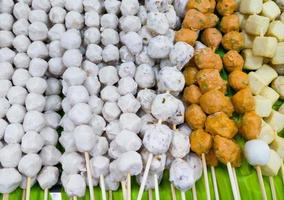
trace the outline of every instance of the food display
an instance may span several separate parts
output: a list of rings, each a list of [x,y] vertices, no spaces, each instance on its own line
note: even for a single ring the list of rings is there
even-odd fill
[[[0,198],[15,200],[51,199],[58,195],[63,199],[103,199],[141,200],[146,199],[199,199],[281,199],[284,189],[284,134],[284,3],[280,0],[120,0],[0,0]]]

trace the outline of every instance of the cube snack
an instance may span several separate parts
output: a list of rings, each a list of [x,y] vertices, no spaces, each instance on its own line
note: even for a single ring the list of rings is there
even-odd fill
[[[263,6],[261,14],[266,17],[267,17],[271,20],[273,20],[278,17],[281,13],[281,11],[277,4],[273,1],[268,1],[264,3]]]
[[[276,137],[272,143],[271,146],[272,149],[276,151],[281,158],[284,159],[284,138],[277,136]]]
[[[246,49],[242,51],[242,55],[244,59],[245,63],[244,64],[244,69],[255,70],[259,68],[263,65],[263,57],[259,56],[254,56],[252,50],[253,49]]]
[[[284,114],[284,104],[282,104],[278,111],[279,112],[282,114]]]
[[[279,132],[284,128],[284,114],[281,114],[280,112],[273,110],[272,111],[269,117],[264,120],[271,126],[274,131]]]
[[[263,1],[261,0],[241,0],[240,5],[240,12],[244,14],[258,14],[262,11]]]
[[[266,17],[258,15],[251,15],[251,17],[250,15],[246,21],[245,28],[245,30],[246,32],[253,35],[258,35],[262,36],[265,35],[268,29],[269,25],[269,21],[270,21],[268,17]]]
[[[270,99],[264,97],[259,95],[255,95],[257,96],[254,96],[255,106],[255,112],[261,117],[268,117],[270,114],[272,110],[272,104],[270,100]]]
[[[264,97],[269,98],[272,103],[272,105],[278,100],[280,96],[275,90],[270,87],[267,86],[263,88],[259,94]]]
[[[260,134],[258,138],[263,141],[267,143],[268,144],[269,144],[273,141],[276,136],[275,132],[263,119],[262,121]]]
[[[240,33],[243,35],[244,41],[244,48],[251,49],[253,47],[253,43],[255,36],[247,34],[247,33],[243,31],[243,32]]]
[[[280,42],[282,43],[278,43],[276,51],[275,56],[272,58],[271,63],[276,65],[283,64],[284,64],[284,42]]]
[[[280,16],[280,20],[283,24],[284,22],[284,12],[282,12],[282,14]]]
[[[272,36],[276,37],[279,42],[280,42],[284,41],[284,23],[280,22],[282,21],[277,20],[272,22],[271,22],[269,26],[268,33],[266,33],[270,36]]]
[[[281,166],[282,161],[280,157],[277,152],[274,152],[276,151],[270,149],[270,157],[268,163],[266,165],[262,166],[261,167],[262,174],[265,176],[275,176],[277,175],[279,170]]]
[[[245,15],[239,12],[234,13],[238,16],[239,20],[239,22],[241,29],[244,29],[246,20],[248,17]]]
[[[256,95],[260,94],[260,93],[266,85],[262,82],[261,78],[254,72],[250,72],[248,75],[249,79],[249,86],[253,94]]]
[[[252,50],[254,55],[257,56],[261,56],[270,58],[274,57],[276,52],[277,46],[277,39],[274,37],[267,37],[259,36],[254,39],[253,46]]]
[[[266,64],[263,65],[263,66],[258,69],[255,73],[258,75],[265,85],[269,85],[275,78],[277,78],[278,75],[276,71],[270,66]]]

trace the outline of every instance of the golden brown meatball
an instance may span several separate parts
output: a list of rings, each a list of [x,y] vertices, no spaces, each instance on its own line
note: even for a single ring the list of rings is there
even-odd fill
[[[188,0],[187,7],[188,11],[190,9],[195,9],[203,13],[205,13],[209,12],[211,8],[211,4],[209,3],[212,3],[208,0],[190,0],[189,2]]]
[[[204,30],[201,36],[201,41],[207,46],[212,48],[214,52],[216,48],[218,48],[222,40],[222,34],[215,28],[208,28]]]
[[[254,139],[258,138],[259,135],[261,130],[261,126],[262,122],[260,117],[253,111],[249,112],[246,112],[243,116],[241,123],[240,130],[240,132],[245,139],[248,140]]]
[[[233,15],[224,16],[221,21],[220,25],[220,29],[223,33],[227,33],[233,31],[239,31],[240,26],[239,17],[237,15],[233,14]]]
[[[244,113],[246,112],[253,111],[255,107],[254,99],[252,94],[250,90],[250,88],[246,87],[246,88],[239,90],[232,98],[232,102],[234,106],[235,111],[239,113]]]
[[[188,107],[187,108],[185,114],[185,119],[187,123],[190,127],[194,129],[198,129],[203,128],[206,120],[206,115],[202,110],[200,106],[196,104],[193,104]]]
[[[215,54],[211,48],[205,48],[197,50],[195,56],[194,55],[194,60],[196,64],[199,69],[216,69],[220,71],[221,70],[223,66],[221,57],[217,54]]]
[[[245,88],[248,87],[249,83],[248,76],[246,73],[238,70],[236,70],[234,71],[229,74],[229,79],[228,77],[229,84],[233,89],[237,91]]]
[[[199,155],[206,153],[211,149],[213,142],[212,136],[208,133],[206,132],[202,129],[197,129],[199,130],[194,131],[190,134],[190,138],[191,150]]]
[[[190,29],[183,28],[178,31],[176,31],[175,35],[175,39],[177,42],[180,41],[185,42],[193,46],[195,43],[198,37],[198,36],[197,32],[194,31]]]
[[[231,163],[233,167],[239,167],[241,163],[241,149],[239,145],[235,142],[233,140],[222,137],[218,135],[217,134],[214,138],[214,149],[216,156],[220,162],[221,162],[224,164]]]
[[[216,5],[216,1],[214,0],[209,0],[210,4],[210,7],[209,12],[213,13],[215,9]]]
[[[196,81],[196,75],[198,71],[198,69],[194,67],[185,67],[185,71],[184,69],[183,74],[185,78],[185,84],[188,86],[195,83]]]
[[[222,111],[228,115],[230,117],[231,117],[234,111],[234,107],[231,101],[230,97],[227,97],[226,95],[226,100],[224,104],[224,106]]]
[[[216,167],[218,164],[218,160],[214,151],[211,149],[205,156],[207,165],[210,166]]]
[[[188,10],[183,21],[182,27],[187,28],[197,31],[195,30],[201,30],[205,28],[206,26],[207,20],[206,16],[202,13],[194,9],[189,9],[191,10]]]
[[[200,88],[195,85],[191,85],[187,87],[184,90],[183,95],[183,99],[186,103],[191,104],[197,104],[199,103],[199,99],[202,94],[201,93]]]
[[[201,70],[197,73],[196,78],[198,84],[202,93],[204,93],[210,90],[215,89],[219,90],[223,92],[224,92],[225,84],[226,84],[224,80],[222,79],[218,70],[214,69],[205,69]]]
[[[234,121],[229,118],[224,112],[219,112],[208,116],[205,123],[206,131],[212,134],[217,135],[228,138],[232,138],[237,134],[238,130],[238,129]]]
[[[244,38],[242,34],[238,32],[234,31],[232,31],[225,34],[222,39],[222,43],[223,47],[227,50],[235,50],[239,52],[243,47],[244,45]]]
[[[244,64],[244,60],[240,54],[235,50],[230,50],[225,54],[223,58],[223,62],[225,69],[229,72],[231,72],[235,70],[242,70]]]
[[[219,21],[219,20],[218,16],[213,13],[205,13],[206,19],[207,19],[205,28],[211,28],[216,26]]]
[[[236,0],[218,0],[217,5],[216,7],[219,14],[223,16],[229,15],[235,12],[233,11],[236,11],[237,7],[237,5]]]

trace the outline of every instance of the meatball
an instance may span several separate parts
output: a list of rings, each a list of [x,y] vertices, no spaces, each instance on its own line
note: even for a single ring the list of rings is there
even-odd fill
[[[184,71],[183,72],[184,77],[185,79],[185,83],[187,86],[195,83],[196,81],[196,75],[198,71],[199,70],[195,67],[186,67]]]
[[[223,33],[227,33],[233,31],[239,31],[240,26],[239,17],[235,14],[232,15],[224,16],[221,21],[220,24],[220,29]]]
[[[261,117],[260,117],[253,111],[249,111],[251,112],[246,112],[243,116],[241,123],[240,130],[240,132],[242,135],[246,140],[250,140],[258,138],[259,134],[260,134],[262,121],[261,122]]]
[[[225,54],[223,58],[223,62],[225,69],[229,72],[231,72],[235,70],[242,70],[244,64],[244,60],[240,54],[235,50],[230,50]]]
[[[194,9],[189,9],[186,14],[182,25],[184,28],[188,28],[194,30],[201,30],[205,28],[206,26],[207,20],[206,16],[202,13]]]
[[[193,104],[186,109],[185,115],[185,119],[187,123],[191,128],[196,129],[203,128],[206,120],[206,115],[203,111],[199,105]]]
[[[195,55],[194,60],[196,64],[199,69],[216,69],[221,70],[223,66],[221,57],[217,54],[215,54],[211,48],[205,48],[197,50]]]
[[[233,72],[229,74],[229,79],[228,77],[229,84],[233,89],[237,91],[245,88],[248,87],[249,83],[248,76],[246,73],[241,71],[236,70],[234,71]]]
[[[207,46],[212,48],[214,50],[218,48],[222,40],[222,34],[215,28],[209,28],[205,29],[201,36],[201,39],[203,43]]]
[[[219,20],[218,16],[213,13],[205,13],[206,19],[206,27],[204,28],[212,28],[216,26],[219,21]]]
[[[234,12],[237,8],[237,1],[235,0],[219,0],[217,3],[217,4],[216,8],[219,14],[223,16],[229,15],[233,13],[234,13]]]
[[[179,29],[181,30],[176,31],[175,35],[175,39],[178,43],[180,41],[185,42],[193,46],[195,43],[198,37],[198,36],[197,32],[190,29],[184,28]]]
[[[192,0],[188,1],[187,5],[187,9],[195,9],[203,13],[206,13],[210,11],[211,7],[210,0]]]
[[[199,88],[195,85],[191,85],[187,87],[184,90],[183,95],[183,99],[186,103],[191,104],[197,104],[199,103],[199,99],[202,94]]]
[[[216,156],[220,162],[221,162],[224,164],[231,163],[233,167],[239,167],[241,164],[241,149],[239,145],[235,142],[233,140],[222,137],[218,135],[217,134],[214,138],[214,143],[213,145]]]
[[[218,70],[214,69],[203,69],[198,72],[196,76],[197,82],[200,88],[201,93],[205,93],[210,90],[215,89],[222,91],[224,94],[226,90],[226,84],[224,80],[221,77]]]
[[[232,98],[232,102],[237,113],[242,113],[248,112],[254,110],[255,106],[254,99],[252,94],[249,88],[247,86],[246,88],[239,90]]]
[[[206,131],[212,134],[217,135],[228,138],[232,138],[237,134],[238,130],[238,129],[234,121],[229,118],[224,112],[219,112],[208,116],[205,123]]]
[[[227,50],[235,50],[239,52],[243,47],[244,45],[244,38],[242,34],[236,31],[232,31],[225,34],[222,39],[222,43],[223,47]]]
[[[199,155],[204,154],[202,153],[207,153],[211,148],[213,143],[213,139],[211,135],[203,130],[204,129],[200,129],[193,131],[190,136],[191,150]]]
[[[207,165],[215,167],[218,166],[218,160],[214,151],[211,149],[205,156]]]

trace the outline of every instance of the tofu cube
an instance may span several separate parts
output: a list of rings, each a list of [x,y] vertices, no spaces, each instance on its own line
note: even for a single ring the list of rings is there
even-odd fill
[[[279,76],[272,82],[271,87],[280,95],[280,99],[284,99],[284,76]]]
[[[263,120],[262,121],[261,131],[258,139],[259,139],[267,143],[268,144],[269,144],[273,141],[276,136],[276,134],[274,130]]]
[[[281,113],[274,110],[273,109],[269,117],[264,120],[271,126],[274,131],[279,132],[284,128],[284,114],[281,114]]]
[[[244,14],[258,14],[262,11],[263,1],[264,0],[241,0],[240,5],[240,12]]]
[[[279,42],[280,42],[284,41],[284,23],[280,22],[282,21],[277,20],[272,22],[271,22],[269,26],[268,33],[269,36],[273,36],[276,37]]]
[[[250,34],[254,35],[258,35],[263,36],[265,35],[268,29],[269,25],[269,21],[270,21],[268,17],[261,16],[257,15],[251,15],[251,17],[250,15],[246,21],[245,30],[245,31]]]
[[[277,79],[278,74],[277,73],[273,68],[266,64],[263,65],[263,66],[258,69],[255,73],[259,76],[265,85],[269,85],[276,77]]]
[[[282,104],[278,111],[279,112],[282,114],[284,114],[284,104]]]
[[[269,160],[267,164],[263,166],[261,166],[262,174],[265,176],[275,176],[277,175],[282,163],[282,161],[279,155],[274,150],[270,149],[270,156]]]
[[[248,17],[245,15],[239,12],[234,13],[238,16],[239,20],[239,22],[241,29],[244,29],[246,20]]]
[[[248,49],[252,49],[253,45],[253,43],[255,36],[247,34],[247,33],[243,31],[243,32],[240,33],[243,35],[244,41],[244,48]]]
[[[270,114],[272,110],[272,104],[270,100],[262,96],[258,95],[256,95],[255,97],[254,95],[255,107],[255,112],[261,117],[268,117]]]
[[[277,4],[273,1],[268,1],[264,3],[263,6],[261,14],[264,16],[268,17],[271,20],[273,20],[278,17],[281,13],[281,11]]]
[[[278,100],[280,96],[275,90],[270,87],[266,86],[268,87],[264,87],[260,93],[260,95],[269,99],[270,99],[270,100],[273,106],[274,104],[277,100]]]
[[[262,80],[254,73],[256,72],[251,72],[248,74],[249,80],[249,86],[253,94],[256,95],[260,94],[260,93],[266,85],[262,82]]]
[[[281,158],[284,159],[284,138],[277,136],[276,137],[272,143],[271,146],[272,149],[276,151]]]
[[[282,14],[280,16],[280,20],[283,24],[284,22],[284,12],[282,12]]]
[[[259,68],[263,65],[263,57],[259,56],[254,56],[252,50],[253,49],[246,49],[242,51],[242,55],[244,59],[245,63],[244,64],[244,69],[253,70],[255,70]]]
[[[278,43],[276,50],[275,56],[273,57],[271,61],[273,65],[274,63],[275,65],[284,64],[284,42],[280,42],[282,43]]]
[[[273,58],[275,55],[277,47],[277,39],[274,37],[265,37],[259,36],[254,39],[253,46],[252,50],[254,55],[259,56],[267,57],[269,58]]]

